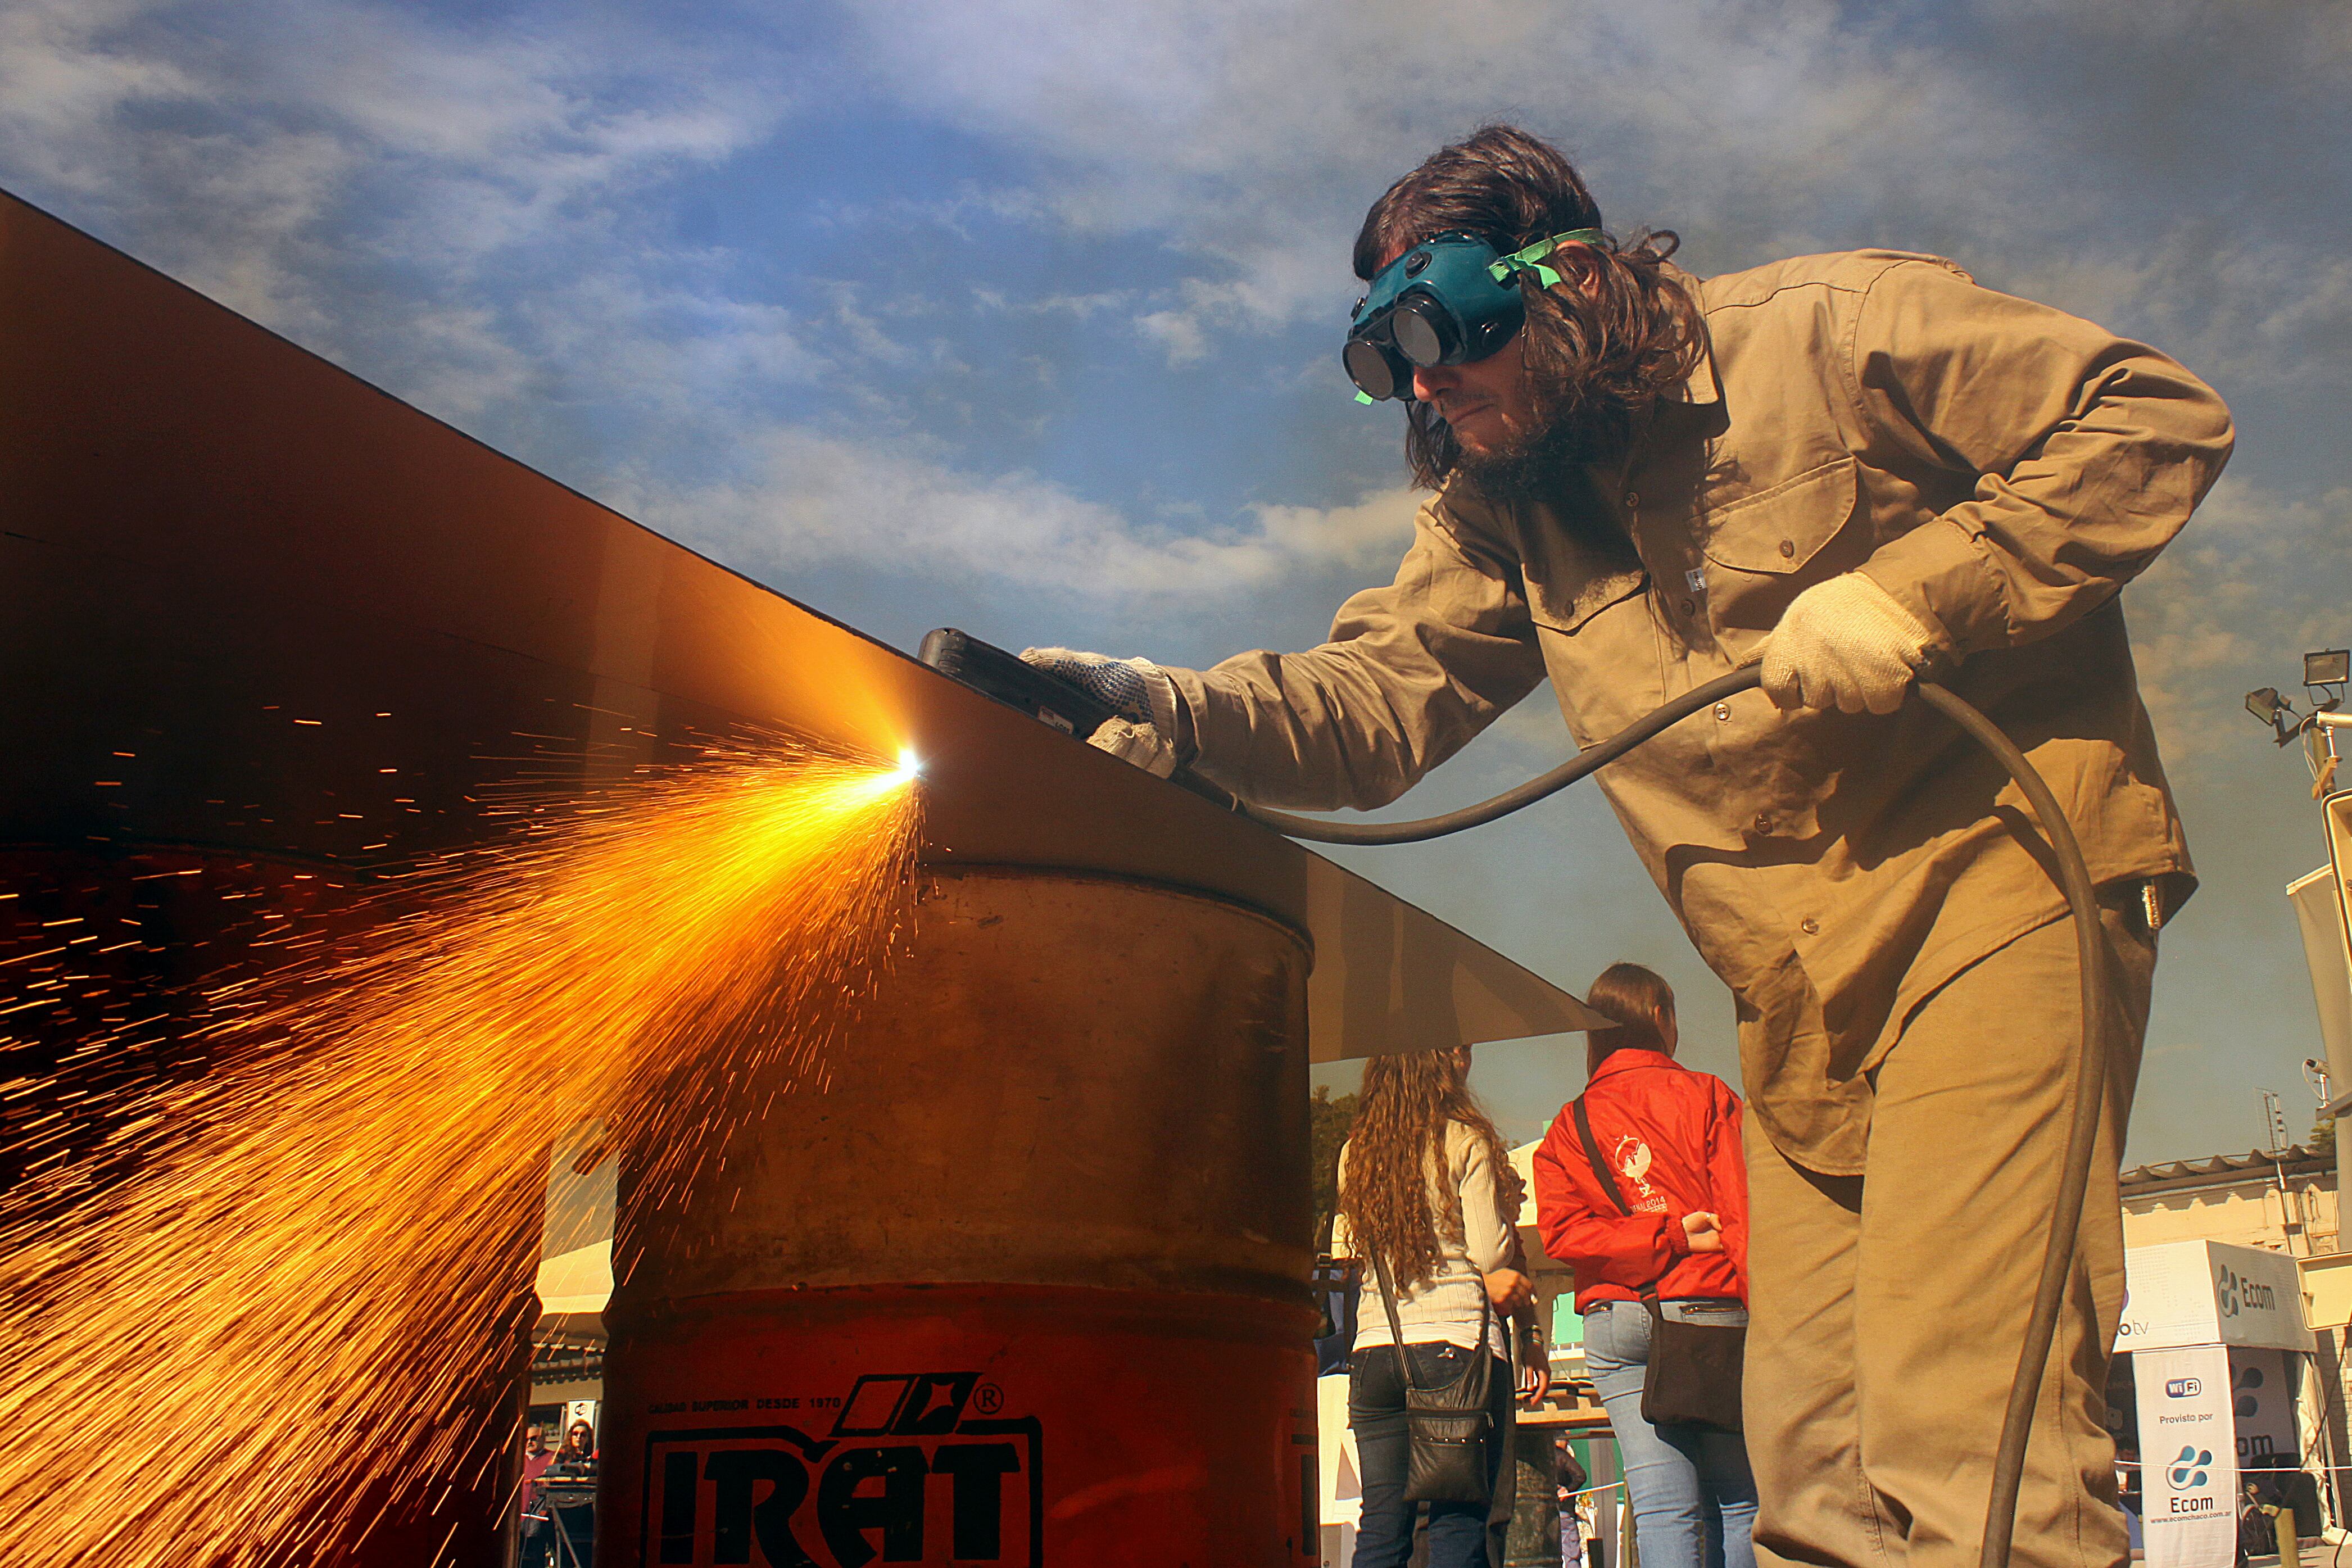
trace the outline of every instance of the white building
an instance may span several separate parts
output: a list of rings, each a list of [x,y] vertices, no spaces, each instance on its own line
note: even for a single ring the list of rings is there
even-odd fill
[[[2228,1451],[2189,1444],[2189,1459],[2211,1450],[2217,1464],[2182,1468],[2184,1487],[2201,1470],[2215,1489],[2227,1472],[2233,1494],[2243,1479],[2279,1486],[2297,1467],[2313,1474],[2326,1524],[2341,1522],[2352,1498],[2346,1420],[2345,1327],[2352,1321],[2352,1253],[2342,1251],[2333,1152],[2294,1147],[2275,1155],[2260,1152],[2145,1165],[2122,1173],[2122,1204],[2129,1289],[2118,1355],[2110,1387],[2111,1423],[2128,1431],[2127,1412],[2137,1412],[2147,1472],[2143,1505],[2151,1520],[2179,1505],[2167,1470],[2201,1401],[2214,1405],[2214,1428],[2229,1436]],[[2190,1561],[2152,1538],[2150,1563]],[[2223,1552],[2218,1521],[2200,1551]],[[2150,1442],[2152,1425],[2168,1421],[2180,1427]],[[2258,1317],[2276,1332],[2247,1328]]]

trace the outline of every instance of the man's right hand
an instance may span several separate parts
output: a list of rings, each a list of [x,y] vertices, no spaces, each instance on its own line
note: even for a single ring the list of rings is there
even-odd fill
[[[1685,1215],[1681,1223],[1692,1254],[1718,1254],[1725,1251],[1720,1215],[1709,1211],[1696,1211]]]
[[[1176,694],[1173,683],[1160,667],[1141,658],[1120,660],[1104,655],[1057,647],[1025,648],[1020,656],[1026,663],[1076,686],[1116,713],[1088,738],[1089,743],[1160,777],[1168,777],[1176,768]]]

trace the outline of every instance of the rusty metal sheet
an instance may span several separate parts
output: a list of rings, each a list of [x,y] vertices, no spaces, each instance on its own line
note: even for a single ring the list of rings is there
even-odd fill
[[[928,859],[1088,869],[1237,899],[1305,930],[1313,941],[1311,1049],[1318,1060],[1582,1028],[1591,1017],[1573,997],[1428,914],[1311,852],[990,702],[888,647],[715,563],[480,444],[22,202],[0,193],[0,842],[21,844],[174,844],[305,857],[365,870],[482,837],[479,789],[520,770],[574,785],[650,755],[660,738],[764,726],[925,760]]]

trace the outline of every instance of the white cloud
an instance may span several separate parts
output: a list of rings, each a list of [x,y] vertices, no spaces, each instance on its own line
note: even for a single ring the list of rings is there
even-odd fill
[[[2224,335],[2194,307],[2224,299],[2247,330],[2228,363],[2258,381],[2291,375],[2314,357],[2254,348],[2352,338],[2352,305],[2342,265],[2317,264],[2296,236],[2251,226],[2219,239],[2191,163],[2212,153],[2189,127],[2231,112],[2232,81],[2259,81],[2266,100],[2331,103],[2352,28],[2316,7],[2273,8],[2219,44],[2202,9],[2174,5],[2140,30],[2137,8],[2090,1],[1980,0],[1975,19],[2002,58],[1967,43],[1969,11],[1956,11],[1961,39],[1939,48],[1871,12],[1816,0],[1653,0],[1641,5],[1563,8],[1546,0],[1481,0],[1449,9],[1442,26],[1409,0],[1311,0],[1274,7],[1222,0],[1148,0],[1109,8],[1047,0],[865,0],[847,11],[874,85],[908,107],[1043,159],[1040,193],[1071,232],[1160,234],[1191,258],[1190,275],[1139,321],[1180,363],[1213,353],[1213,338],[1340,311],[1349,292],[1345,246],[1370,199],[1437,144],[1490,118],[1512,118],[1559,139],[1586,168],[1614,227],[1660,223],[1684,231],[1695,264],[1717,271],[1793,253],[1864,243],[1948,251],[1996,281],[2052,279],[2113,304],[2122,325],[2153,321],[2181,335]],[[2050,51],[2074,37],[2111,57],[2129,47],[2143,77],[2180,82],[2161,110],[2042,80]],[[2323,163],[2347,152],[2323,132],[2300,150]],[[2229,195],[2227,169],[2206,170],[2208,195]],[[2130,274],[2129,288],[2091,288],[2098,273]]]
[[[1051,191],[1066,221],[1079,228],[1164,230],[1242,279],[1246,314],[1278,320],[1319,306],[1348,283],[1333,277],[1336,249],[1373,195],[1444,138],[1496,115],[1519,115],[1579,144],[1599,170],[1648,168],[1652,184],[1697,205],[1801,214],[1866,170],[1971,128],[1965,91],[1940,59],[1879,46],[1875,29],[1846,24],[1828,4],[1685,0],[1568,13],[1538,0],[1483,0],[1432,27],[1426,8],[1393,0],[1319,0],[1278,8],[1192,0],[1084,9],[1045,0],[889,0],[856,8],[876,80],[909,103],[1046,154],[1062,173]],[[1615,210],[1620,224],[1679,215]]]
[[[1102,311],[1120,308],[1132,298],[1132,290],[1113,290],[1085,293],[1051,293],[1016,300],[999,289],[978,288],[973,289],[973,300],[986,310],[1031,316],[1066,315],[1083,322]]]
[[[746,570],[772,574],[843,562],[886,563],[906,578],[989,580],[1104,601],[1181,601],[1210,614],[1222,603],[1265,592],[1308,574],[1388,573],[1408,542],[1418,498],[1402,489],[1380,491],[1350,505],[1325,508],[1261,504],[1229,524],[1202,532],[1158,527],[1030,474],[982,475],[961,471],[914,446],[893,449],[778,428],[759,440],[761,459],[749,479],[680,491],[642,482],[625,501],[637,516]]]
[[[412,399],[446,419],[461,423],[485,409],[527,397],[540,382],[540,367],[498,324],[494,311],[478,305],[418,309],[402,324],[418,368],[418,380],[405,391]]]
[[[2234,477],[2224,477],[2179,537],[2127,591],[2126,605],[2143,694],[2175,774],[2198,776],[2240,754],[2255,733],[2242,707],[2244,691],[2273,684],[2294,694],[2303,650],[2341,644],[2352,625],[2352,602],[2346,598],[2344,541],[2352,531],[2352,489],[2298,499]]]
[[[1198,316],[1189,311],[1161,310],[1138,316],[1135,323],[1139,332],[1161,347],[1171,366],[1182,366],[1200,363],[1208,356],[1207,334]]]
[[[439,26],[395,9],[333,0],[224,7],[111,0],[32,0],[0,12],[0,164],[13,183],[71,199],[77,220],[100,228],[223,302],[331,351],[344,310],[334,294],[338,275],[369,264],[413,268],[444,290],[502,252],[571,240],[584,250],[611,228],[633,190],[679,167],[718,160],[768,137],[790,101],[758,79],[756,49],[736,58],[734,73],[703,73],[700,60],[660,37],[567,31],[559,43],[529,27],[499,34]]]
[[[2331,384],[2341,387],[2352,360],[2352,257],[2310,254],[2283,244],[2244,243],[2202,222],[2185,226],[2160,242],[2126,254],[2054,254],[2017,268],[2005,286],[2105,323],[2135,322],[2146,336],[2210,381],[2288,394],[2308,394]]]
[[[21,0],[0,11],[0,118],[10,130],[5,144],[12,167],[59,187],[84,188],[110,182],[118,172],[94,143],[93,132],[126,105],[189,100],[201,96],[201,86],[177,66],[163,59],[112,53],[100,47],[100,38],[156,7],[138,0]]]

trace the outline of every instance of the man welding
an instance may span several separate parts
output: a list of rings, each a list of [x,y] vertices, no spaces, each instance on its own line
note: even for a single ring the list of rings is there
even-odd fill
[[[1992,717],[2052,784],[2099,884],[2117,1047],[2066,1307],[2032,1433],[2012,1560],[2053,1568],[2111,1568],[2127,1557],[2102,1405],[2124,1279],[2116,1174],[2144,1027],[2158,927],[2195,886],[2184,837],[2137,686],[2118,592],[2178,532],[2228,458],[2232,426],[2217,395],[2169,358],[2050,308],[1984,289],[1947,260],[1878,250],[1804,258],[1704,280],[1673,266],[1670,232],[1612,239],[1578,173],[1554,147],[1501,125],[1437,153],[1373,204],[1355,241],[1354,268],[1368,284],[1344,355],[1364,399],[1404,402],[1406,461],[1430,498],[1393,583],[1349,599],[1325,645],[1302,654],[1247,653],[1200,672],[1049,648],[1024,657],[1084,685],[1122,713],[1095,742],[1163,776],[1181,765],[1259,805],[1373,808],[1394,799],[1549,675],[1580,745],[1609,735],[1676,694],[1760,658],[1763,685],[1684,722],[1602,772],[1601,784],[1668,902],[1738,1003],[1752,1208],[1746,1429],[1760,1492],[1757,1554],[1767,1563],[1965,1568],[1976,1556],[1993,1451],[2042,1255],[2081,1021],[2074,935],[2028,812],[1996,762],[1906,690],[1926,670]]]

